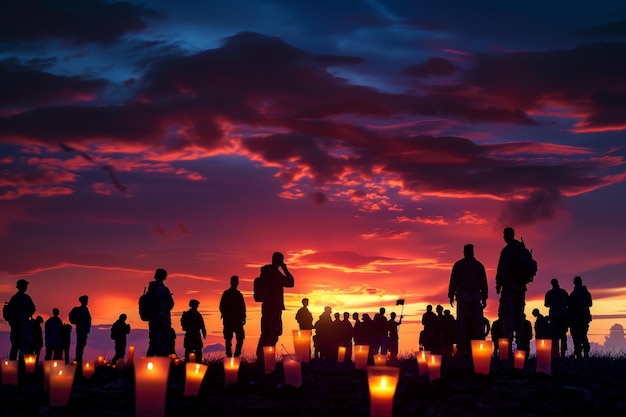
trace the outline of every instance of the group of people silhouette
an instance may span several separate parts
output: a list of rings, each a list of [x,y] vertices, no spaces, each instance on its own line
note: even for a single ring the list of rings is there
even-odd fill
[[[490,333],[493,340],[509,339],[509,350],[516,344],[518,349],[527,351],[532,337],[532,326],[524,313],[527,285],[533,277],[520,279],[519,255],[525,245],[516,239],[513,228],[508,227],[502,232],[506,245],[501,251],[496,274],[496,293],[500,295],[497,320],[491,325],[483,313],[489,299],[485,266],[475,258],[473,244],[464,245],[462,258],[453,265],[447,294],[452,308],[456,302],[456,318],[440,305],[429,305],[422,317],[423,328],[418,343],[426,350],[446,356],[453,355],[466,356],[470,354],[470,340],[486,338]],[[315,358],[336,361],[340,345],[346,348],[345,361],[351,361],[352,345],[369,345],[370,360],[374,354],[386,354],[392,363],[398,356],[399,328],[404,317],[392,311],[387,319],[384,306],[372,317],[367,313],[332,312],[332,306],[326,306],[315,322],[308,308],[309,298],[302,298],[302,306],[295,315],[299,328],[314,331],[312,353]],[[89,296],[79,296],[79,305],[73,308],[68,315],[70,324],[64,324],[59,316],[59,309],[54,307],[51,317],[45,321],[45,340],[42,336],[42,316],[33,317],[36,307],[27,290],[29,282],[21,278],[17,283],[17,292],[3,308],[3,316],[10,324],[10,360],[22,358],[24,353],[38,353],[45,346],[45,359],[64,359],[69,362],[70,335],[73,323],[76,333],[75,361],[82,362],[83,354],[91,328],[91,317],[88,307]],[[567,349],[567,330],[571,330],[575,358],[588,357],[590,346],[587,334],[591,317],[592,297],[580,276],[573,279],[574,289],[570,294],[560,287],[557,279],[552,279],[552,288],[545,295],[545,307],[549,308],[548,317],[543,316],[538,309],[533,309],[535,338],[553,338],[554,351],[563,358]],[[283,253],[274,252],[271,263],[261,267],[259,275],[254,281],[254,301],[261,303],[260,334],[256,352],[257,363],[264,363],[263,346],[275,346],[283,332],[284,289],[294,287],[295,280],[284,261]],[[173,295],[164,283],[168,274],[165,269],[158,268],[139,302],[140,317],[148,322],[149,340],[146,356],[169,356],[175,353],[176,333],[172,326]],[[222,321],[226,356],[240,356],[245,338],[246,306],[243,294],[238,290],[239,276],[230,277],[230,287],[222,293],[219,306]],[[191,298],[188,310],[182,313],[180,321],[184,333],[184,353],[186,362],[194,355],[197,362],[202,362],[202,348],[207,332],[202,314],[198,311],[199,301]],[[111,337],[116,345],[113,362],[124,357],[127,337],[131,330],[125,314],[121,314],[111,328]],[[398,304],[404,306],[404,300],[398,300]]]

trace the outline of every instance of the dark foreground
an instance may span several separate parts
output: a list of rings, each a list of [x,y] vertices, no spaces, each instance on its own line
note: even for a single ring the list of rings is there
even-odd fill
[[[592,357],[582,361],[566,360],[553,366],[552,376],[536,373],[533,358],[528,363],[525,371],[513,369],[512,363],[494,361],[489,376],[473,374],[470,361],[451,360],[444,364],[441,379],[430,384],[427,377],[420,376],[415,359],[400,360],[401,374],[394,402],[394,416],[552,416],[626,416],[626,359]],[[273,374],[265,375],[262,368],[250,363],[242,363],[237,384],[224,386],[222,362],[211,362],[198,397],[183,396],[185,366],[172,366],[168,387],[166,416],[262,416],[283,417],[313,416],[369,417],[369,399],[366,371],[354,369],[352,365],[317,362],[303,363],[303,385],[299,388],[284,385],[281,364]],[[121,370],[103,367],[89,380],[76,377],[69,404],[65,407],[50,407],[47,393],[43,391],[42,373],[31,374],[18,386],[0,385],[0,416],[81,416],[134,416],[134,380],[131,368]]]

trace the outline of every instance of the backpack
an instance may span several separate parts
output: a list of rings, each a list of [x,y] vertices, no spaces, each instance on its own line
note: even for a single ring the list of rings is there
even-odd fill
[[[78,322],[80,314],[78,307],[74,307],[69,313],[68,315],[69,321],[72,324],[76,325]]]
[[[144,293],[139,297],[138,304],[138,308],[140,317],[142,321],[151,321],[156,315],[158,311],[158,308],[155,291],[148,286],[148,289],[144,288]]]
[[[3,319],[9,323],[11,323],[12,322],[14,313],[13,312],[13,307],[10,303],[6,302],[5,301],[2,312],[3,318]]]
[[[517,284],[527,284],[533,281],[538,269],[537,261],[533,259],[532,250],[529,250],[525,245],[523,239],[520,239],[520,242],[515,260],[513,266],[513,277]]]
[[[267,289],[267,272],[270,265],[266,265],[261,268],[259,277],[255,278],[253,282],[253,297],[256,302],[264,302],[265,296]]]

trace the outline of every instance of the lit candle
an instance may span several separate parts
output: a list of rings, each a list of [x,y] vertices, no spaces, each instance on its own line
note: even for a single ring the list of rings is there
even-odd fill
[[[392,417],[393,401],[400,373],[400,368],[396,367],[378,366],[367,366],[368,381],[368,385],[370,397],[370,417]]]
[[[452,351],[453,356],[455,356],[457,352],[457,345],[455,342],[453,345],[453,353]]]
[[[134,372],[135,376],[135,397],[136,417],[164,417],[165,411],[167,384],[172,359],[168,357],[140,357],[135,360]]]
[[[94,366],[93,362],[85,361],[87,362],[83,362],[82,367],[82,376],[88,379],[92,376],[94,375]]]
[[[58,372],[58,368],[61,366],[62,362],[58,360],[44,360],[44,390],[47,391],[49,390],[49,378],[52,372]]]
[[[25,354],[23,355],[25,367],[25,371],[31,373],[35,371],[36,365],[35,361],[36,359],[36,355],[34,354]]]
[[[309,362],[310,358],[310,348],[311,334],[311,330],[292,330],[293,337],[293,341],[295,353],[296,356],[299,357],[302,362]]]
[[[3,359],[1,363],[1,369],[2,383],[5,385],[11,384],[16,385],[18,384],[18,360],[11,360]]]
[[[536,372],[542,372],[551,375],[551,362],[552,340],[548,339],[540,339],[536,341]]]
[[[374,365],[377,366],[386,366],[387,364],[387,356],[382,354],[375,354],[374,357]]]
[[[510,346],[508,338],[501,338],[497,340],[498,345],[498,349],[499,359],[502,360],[508,360],[509,358],[509,346]]]
[[[224,369],[225,385],[238,383],[238,375],[241,358],[239,357],[229,357],[225,358],[223,363]]]
[[[264,363],[265,373],[268,374],[272,373],[275,369],[275,361],[276,363],[275,354],[275,346],[265,346],[263,347],[264,359]]]
[[[106,360],[105,362],[104,356],[98,356],[97,359],[97,366],[105,366],[106,364]]]
[[[192,353],[189,354],[189,362],[196,362],[196,354],[192,352]]]
[[[514,368],[519,369],[524,369],[524,367],[526,356],[526,351],[518,350],[516,350],[514,357]]]
[[[493,342],[484,340],[471,340],[471,345],[472,359],[475,373],[481,373],[485,375],[489,375],[490,369],[491,360],[493,353]]]
[[[63,364],[50,372],[49,380],[50,402],[50,406],[64,406],[68,404],[74,379],[75,371],[75,365],[71,364]]]
[[[209,366],[203,364],[195,363],[191,362],[186,364],[185,373],[186,376],[185,381],[185,387],[183,395],[188,396],[197,396],[203,380]]]
[[[355,345],[354,347],[355,365],[355,369],[367,369],[367,365],[369,352],[369,345]]]
[[[424,376],[428,375],[428,371],[427,358],[430,354],[430,351],[427,351],[421,350],[417,352],[416,358],[418,365],[420,375]]]
[[[299,388],[302,384],[302,367],[300,361],[292,357],[286,356],[282,357],[285,384],[294,386]]]
[[[345,360],[346,351],[346,347],[344,346],[340,346],[338,347],[337,362],[339,363],[343,363]]]
[[[133,363],[135,350],[135,346],[130,345],[128,349],[128,356],[127,365],[132,367]]]
[[[432,354],[427,354],[427,364],[429,381],[432,382],[437,379],[441,379],[441,369],[442,355]]]

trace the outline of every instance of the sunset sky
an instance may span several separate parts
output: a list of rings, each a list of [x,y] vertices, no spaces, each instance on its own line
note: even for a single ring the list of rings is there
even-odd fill
[[[610,0],[577,3],[568,1],[354,0],[301,2],[245,0],[116,2],[100,0],[7,0],[0,5],[0,301],[9,301],[19,277],[30,281],[29,293],[45,320],[57,306],[64,321],[81,294],[88,294],[95,328],[108,329],[121,312],[128,314],[132,329],[147,329],[137,314],[137,299],[158,268],[168,269],[167,285],[174,295],[173,327],[181,333],[179,319],[192,297],[198,299],[210,334],[205,344],[222,343],[218,302],[232,275],[239,275],[248,310],[245,350],[253,353],[259,333],[259,304],[252,301],[252,281],[275,250],[283,252],[297,284],[286,292],[285,333],[279,342],[290,348],[295,313],[306,295],[315,319],[328,304],[337,312],[375,313],[380,306],[400,313],[397,299],[405,299],[400,351],[416,351],[421,318],[427,303],[451,308],[446,294],[451,268],[467,242],[475,245],[476,257],[486,265],[490,290],[486,314],[491,321],[497,317],[495,271],[505,225],[514,227],[538,260],[539,273],[527,292],[527,313],[539,306],[554,277],[570,292],[574,275],[580,275],[594,296],[592,340],[601,344],[614,323],[626,324],[626,242],[623,235],[626,209],[626,5]],[[90,348],[113,355],[112,341]],[[0,356],[6,356],[8,334],[1,333]]]

